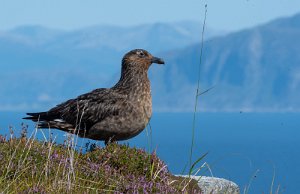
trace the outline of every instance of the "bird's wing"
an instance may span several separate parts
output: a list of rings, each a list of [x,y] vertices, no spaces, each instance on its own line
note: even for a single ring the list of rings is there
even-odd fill
[[[98,122],[99,122],[108,116],[113,115],[118,115],[122,107],[125,105],[126,95],[121,94],[111,89],[107,89],[101,88],[102,89],[97,89],[89,93],[84,94],[79,96],[75,99],[72,99],[60,104],[53,108],[48,111],[48,115],[60,115],[57,119],[61,119],[65,122],[73,125],[74,127],[79,125],[88,128]]]

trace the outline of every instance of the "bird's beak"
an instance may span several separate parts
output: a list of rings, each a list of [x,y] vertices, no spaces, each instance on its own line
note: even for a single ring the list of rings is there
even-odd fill
[[[164,60],[160,58],[154,57],[153,58],[152,56],[151,63],[164,64],[165,64]]]

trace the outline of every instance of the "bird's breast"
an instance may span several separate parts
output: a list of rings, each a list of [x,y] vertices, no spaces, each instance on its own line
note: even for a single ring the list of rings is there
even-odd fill
[[[131,94],[132,95],[129,95],[130,100],[134,106],[135,112],[137,114],[136,116],[142,120],[145,125],[148,123],[151,117],[152,113],[152,101],[150,84],[149,80],[143,80],[145,81],[138,82],[135,87]]]
[[[108,118],[106,118],[94,126],[93,130],[90,130],[90,136],[96,136],[97,136],[97,139],[106,139],[113,136],[115,140],[123,140],[128,139],[135,136],[145,129],[151,117],[152,113],[152,102],[150,85],[149,80],[145,80],[147,81],[137,82],[129,87],[123,88],[125,89],[121,92],[126,95],[126,99],[124,99],[122,107],[118,114]],[[97,134],[102,134],[98,136]]]

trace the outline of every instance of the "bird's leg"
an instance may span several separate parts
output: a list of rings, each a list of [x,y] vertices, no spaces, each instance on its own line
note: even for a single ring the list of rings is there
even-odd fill
[[[106,146],[110,143],[110,139],[106,139],[104,143],[105,143],[105,147]]]
[[[113,137],[109,137],[109,138],[105,140],[105,146],[107,146],[107,145],[112,143],[116,141],[113,140]]]

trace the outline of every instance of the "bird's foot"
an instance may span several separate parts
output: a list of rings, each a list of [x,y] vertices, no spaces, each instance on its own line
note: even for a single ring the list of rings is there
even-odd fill
[[[106,139],[104,143],[105,143],[105,146],[107,146],[107,145],[115,142],[117,141],[113,140],[113,137],[108,138],[110,139]]]

